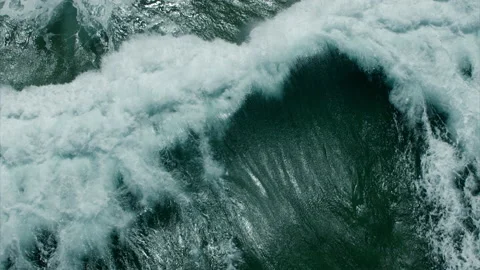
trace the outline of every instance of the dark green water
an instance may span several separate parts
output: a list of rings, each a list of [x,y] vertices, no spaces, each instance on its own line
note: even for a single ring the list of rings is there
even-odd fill
[[[172,196],[165,196],[151,207],[145,208],[141,203],[142,198],[124,182],[124,177],[120,172],[115,177],[115,198],[124,210],[136,214],[135,221],[123,230],[112,230],[104,250],[85,252],[71,266],[80,269],[145,269],[160,267],[167,269],[225,269],[228,264],[240,269],[441,269],[441,265],[431,256],[425,238],[417,231],[426,213],[415,194],[414,182],[418,177],[419,140],[404,126],[403,119],[388,101],[389,86],[381,72],[366,75],[354,63],[333,48],[329,54],[307,59],[300,59],[283,86],[283,96],[269,98],[259,94],[252,94],[221,131],[213,128],[210,140],[214,160],[224,168],[223,184],[217,186],[218,180],[206,177],[200,137],[192,133],[189,139],[159,152],[159,164],[174,177],[190,201],[187,205]],[[32,244],[21,246],[25,256],[37,269],[57,266],[50,264],[59,245],[55,230],[39,227]],[[2,263],[5,269],[15,269],[15,254]]]
[[[253,236],[243,229],[244,244],[251,255],[248,269],[435,269],[434,265],[428,255],[426,244],[416,233],[416,224],[421,214],[417,209],[413,183],[417,176],[415,165],[416,155],[414,148],[415,140],[409,136],[402,126],[402,120],[388,101],[389,86],[383,81],[381,73],[369,75],[363,73],[349,60],[334,50],[330,55],[301,61],[285,84],[284,96],[280,99],[270,99],[255,95],[249,97],[245,104],[235,117],[219,147],[218,157],[227,167],[229,196],[240,205],[244,205],[245,209],[231,208],[236,215],[247,218],[254,230]]]
[[[122,174],[115,175],[115,199],[121,202],[122,209],[135,215],[134,222],[123,231],[112,230],[103,252],[88,250],[72,265],[79,269],[144,269],[159,267],[167,269],[226,269],[226,257],[235,257],[233,265],[241,269],[442,269],[442,264],[434,258],[419,228],[429,208],[420,202],[414,184],[420,176],[419,158],[423,143],[405,124],[402,117],[388,101],[390,86],[380,70],[367,75],[352,61],[333,48],[329,54],[300,60],[284,84],[282,97],[266,97],[260,94],[252,94],[221,131],[213,128],[209,138],[214,158],[225,170],[223,186],[206,179],[200,136],[192,133],[190,139],[159,152],[158,164],[174,177],[191,201],[187,206],[172,196],[163,198],[147,209],[139,202],[143,199],[125,185]],[[71,1],[64,1],[42,32],[42,36],[34,39],[35,49],[52,62],[41,62],[29,78],[6,81],[19,89],[27,85],[59,84],[71,81],[82,72],[100,67],[101,58],[112,46],[104,28],[81,25],[77,11]],[[206,22],[214,25],[204,31],[204,39],[219,37],[239,43],[248,38],[249,23],[274,14],[274,10],[267,10],[260,14],[250,10],[238,12],[228,5],[222,6],[216,2],[203,3],[198,1],[194,7],[206,14]],[[23,256],[37,269],[56,268],[50,264],[59,245],[53,229],[40,229],[32,234],[37,242],[21,248],[25,254],[13,254],[1,264],[4,269],[15,269],[15,258]],[[231,14],[231,28],[216,24],[211,17],[220,16],[226,20]],[[223,243],[231,243],[233,255],[225,253]],[[204,30],[201,24],[191,26],[196,34]],[[443,121],[434,111],[431,119]]]
[[[69,82],[85,71],[97,69],[101,66],[101,57],[107,53],[119,48],[123,42],[136,34],[168,34],[177,35],[194,34],[206,40],[218,38],[237,43],[241,43],[246,39],[251,28],[266,18],[273,17],[278,11],[291,5],[296,0],[254,1],[250,0],[233,3],[226,1],[180,1],[173,4],[169,1],[145,0],[119,2],[112,6],[86,2],[80,12],[76,1],[64,0],[53,8],[51,16],[44,22],[35,19],[22,21],[0,15],[0,77],[0,84],[8,84],[20,90],[29,85],[61,84]],[[110,8],[113,10],[112,14],[99,15]],[[97,19],[108,22],[103,26]]]

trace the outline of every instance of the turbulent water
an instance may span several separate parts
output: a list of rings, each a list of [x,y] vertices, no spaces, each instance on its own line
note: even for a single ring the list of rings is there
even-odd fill
[[[56,0],[38,1],[0,0],[0,269],[480,269],[480,2],[463,0],[437,1],[390,0],[326,1],[233,1]]]

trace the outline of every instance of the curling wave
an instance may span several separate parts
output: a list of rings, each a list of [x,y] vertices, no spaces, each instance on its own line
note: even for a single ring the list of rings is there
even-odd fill
[[[6,85],[0,87],[1,161],[0,167],[1,227],[0,259],[4,268],[117,268],[162,266],[166,268],[231,268],[257,264],[247,256],[260,256],[265,249],[255,235],[271,239],[271,232],[261,232],[262,220],[256,223],[240,216],[235,217],[244,222],[240,230],[258,246],[250,251],[231,234],[232,204],[226,200],[229,182],[227,172],[236,166],[218,157],[219,151],[211,140],[225,136],[248,97],[258,95],[275,100],[288,97],[284,84],[298,65],[298,61],[331,54],[333,48],[355,63],[364,74],[383,73],[382,79],[389,87],[389,101],[402,116],[407,127],[422,134],[424,149],[416,161],[420,172],[414,182],[419,196],[429,208],[422,227],[430,248],[446,269],[476,269],[480,266],[479,247],[480,209],[480,91],[480,3],[465,1],[392,1],[305,1],[298,3],[252,30],[247,41],[238,45],[219,40],[208,41],[192,36],[136,36],[124,43],[119,50],[104,57],[100,70],[84,73],[68,84],[29,87],[19,92]],[[272,190],[249,169],[244,168],[261,196],[267,196]],[[289,180],[297,179],[294,164],[283,163],[284,174],[291,173]],[[306,190],[305,184],[293,181],[290,188],[298,194]],[[174,225],[176,220],[183,220],[184,230]],[[266,165],[279,161],[266,156]],[[321,173],[307,167],[306,172]],[[327,261],[319,266],[332,266]],[[264,268],[276,268],[271,263]]]

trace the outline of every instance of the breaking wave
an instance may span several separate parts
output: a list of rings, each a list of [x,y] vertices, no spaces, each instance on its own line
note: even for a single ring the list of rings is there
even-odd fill
[[[144,268],[176,269],[293,268],[411,268],[479,269],[480,265],[480,19],[480,3],[465,1],[389,1],[301,1],[252,29],[244,43],[236,44],[218,39],[207,41],[195,36],[136,35],[102,58],[100,69],[82,73],[69,83],[25,87],[21,92],[8,85],[0,86],[1,161],[0,165],[1,225],[0,257],[2,268],[115,269]]]

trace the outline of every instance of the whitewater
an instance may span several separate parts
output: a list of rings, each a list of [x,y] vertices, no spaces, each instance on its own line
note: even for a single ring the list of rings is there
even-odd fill
[[[150,34],[132,36],[116,51],[112,51],[102,58],[100,69],[82,73],[69,83],[27,87],[19,92],[9,85],[0,85],[0,191],[1,223],[0,260],[4,268],[14,265],[15,269],[35,268],[23,251],[37,241],[42,232],[55,232],[54,242],[55,249],[48,255],[48,267],[59,269],[81,269],[87,254],[94,253],[106,261],[112,261],[108,251],[112,232],[126,232],[141,213],[173,201],[186,211],[192,211],[194,203],[175,175],[158,162],[158,153],[194,138],[198,142],[203,174],[199,177],[216,188],[219,194],[223,193],[225,167],[214,158],[209,140],[213,136],[223,136],[223,131],[229,127],[231,118],[251,95],[258,94],[270,99],[281,99],[283,95],[281,87],[299,60],[326,54],[335,48],[354,62],[368,75],[381,71],[392,89],[389,95],[390,103],[408,120],[406,124],[413,129],[420,127],[426,138],[426,147],[420,158],[421,176],[415,181],[418,192],[424,194],[426,202],[432,205],[436,216],[418,230],[427,237],[432,252],[443,258],[445,269],[480,269],[480,2],[463,0],[439,1],[388,0],[338,1],[305,0],[294,4],[274,17],[256,25],[240,45],[218,39],[207,41],[192,35],[175,37]],[[225,269],[234,269],[242,255],[233,242],[225,240],[215,252],[221,254]],[[430,107],[442,113],[449,139],[433,125],[427,113]],[[133,208],[124,207],[117,197],[125,188],[138,200]],[[29,6],[22,14],[34,14],[38,9]],[[131,234],[124,234],[123,241],[132,243]],[[459,189],[455,182],[462,176],[464,183]],[[253,230],[248,223],[244,222],[246,232]],[[2,13],[9,6],[6,0]]]

